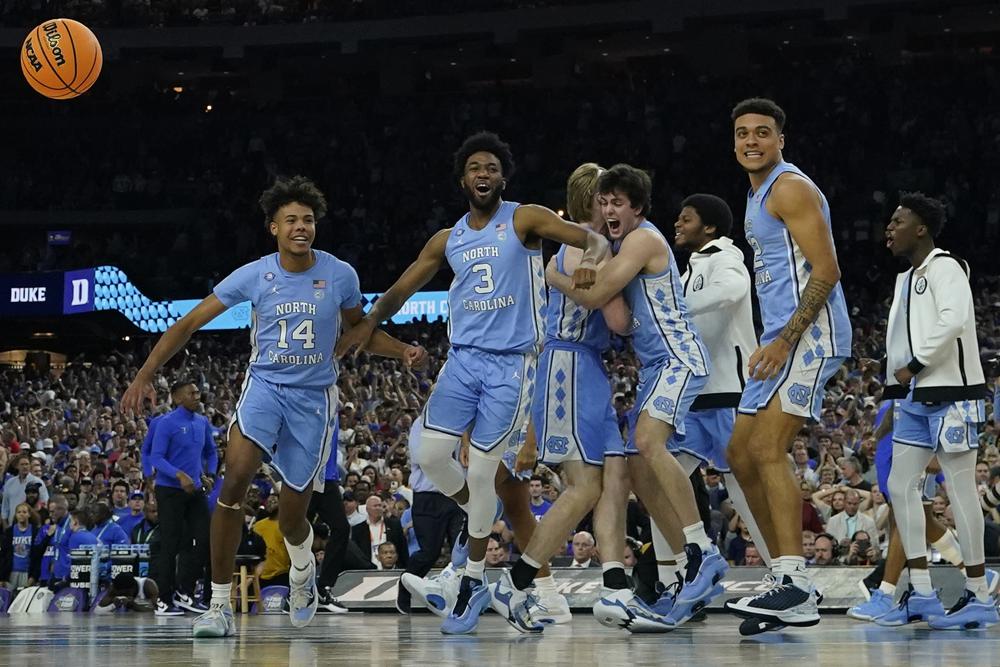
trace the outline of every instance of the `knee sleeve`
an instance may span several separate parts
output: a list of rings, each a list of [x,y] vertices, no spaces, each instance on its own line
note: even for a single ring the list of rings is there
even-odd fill
[[[431,482],[445,495],[452,496],[459,492],[465,484],[465,476],[463,468],[453,456],[459,443],[459,437],[431,430],[424,428],[420,434],[419,452],[417,452],[416,461]]]
[[[496,473],[502,452],[500,447],[496,447],[493,452],[483,452],[472,446],[469,455],[468,484],[469,488],[469,500],[467,506],[469,535],[474,538],[485,538],[490,534],[497,511],[497,498],[495,486]]]
[[[938,457],[947,482],[950,502],[959,536],[962,557],[966,567],[985,563],[984,538],[984,521],[975,480],[976,450],[970,450],[965,452],[955,453],[940,452]]]
[[[923,558],[927,556],[926,537],[926,522],[922,502],[920,484],[927,465],[934,454],[932,450],[900,444],[896,444],[893,451],[892,468],[889,478],[890,495],[893,501],[893,510],[898,531],[907,559]]]

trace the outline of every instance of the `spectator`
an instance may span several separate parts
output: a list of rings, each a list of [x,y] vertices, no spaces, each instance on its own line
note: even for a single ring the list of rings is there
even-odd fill
[[[130,544],[130,539],[120,525],[115,521],[111,510],[107,504],[100,502],[94,506],[92,514],[90,514],[92,525],[88,526],[93,532],[99,543],[110,546]]]
[[[848,457],[841,457],[838,462],[842,477],[841,484],[853,489],[859,489],[871,492],[871,483],[863,478],[861,472],[861,465],[857,457],[852,456]]]
[[[708,496],[709,506],[712,510],[719,511],[723,503],[729,498],[729,494],[723,483],[721,473],[713,467],[708,467],[705,473],[705,486]]]
[[[126,535],[130,536],[137,525],[141,523],[145,520],[144,508],[145,504],[144,494],[140,491],[136,490],[131,492],[128,503],[130,513],[117,519],[118,524]]]
[[[831,517],[827,525],[827,532],[831,535],[846,548],[850,541],[850,537],[860,530],[870,535],[877,534],[877,529],[873,519],[860,511],[861,498],[856,490],[852,489],[846,492],[844,502],[844,511]]]
[[[815,552],[814,565],[819,566],[828,566],[840,564],[836,555],[838,546],[836,540],[829,534],[823,533],[815,537]]]
[[[582,531],[575,534],[572,541],[573,553],[573,561],[569,567],[578,568],[599,567],[600,564],[595,556],[596,541],[591,533]]]
[[[48,501],[49,495],[41,479],[31,474],[31,457],[26,454],[23,454],[17,458],[17,474],[7,479],[3,487],[2,512],[3,527],[9,526],[14,520],[14,513],[17,506],[26,500],[25,490],[27,485],[33,483],[39,484],[39,497],[43,503]]]
[[[123,518],[131,514],[131,510],[129,506],[129,500],[130,488],[128,483],[123,480],[117,480],[112,485],[111,504],[112,513],[116,520]]]
[[[803,554],[806,560],[806,564],[809,565],[814,564],[816,555],[816,547],[815,543],[816,537],[816,533],[811,530],[803,530],[802,537],[802,542]]]
[[[824,525],[820,514],[811,501],[814,487],[808,482],[803,480],[800,484],[802,496],[802,527],[804,531],[810,531],[814,533],[823,532]]]
[[[501,567],[507,563],[508,557],[508,552],[501,542],[500,536],[495,533],[491,534],[487,545],[486,558],[486,567]]]
[[[343,493],[343,503],[350,527],[356,526],[367,521],[367,514],[364,510],[360,508],[354,492],[348,490]]]
[[[15,591],[34,584],[37,580],[40,566],[40,551],[35,547],[39,526],[39,518],[37,512],[26,503],[21,503],[15,508],[14,521],[3,533],[0,539],[0,587],[8,588]]]
[[[68,502],[64,495],[56,494],[49,500],[49,520],[36,537],[37,547],[42,554],[38,581],[43,584],[48,584],[56,580],[54,573],[56,569],[56,564],[66,559],[66,571],[68,572],[69,563],[68,544],[72,533]]]
[[[367,520],[363,523],[352,527],[352,539],[361,552],[367,556],[372,564],[377,568],[380,563],[378,557],[378,546],[386,542],[394,543],[399,561],[405,567],[407,559],[406,543],[401,524],[398,519],[383,516],[382,500],[378,497],[373,495],[368,497],[366,502]]]
[[[393,570],[397,569],[398,556],[395,545],[391,542],[384,542],[378,546],[377,552],[378,570]]]
[[[753,542],[749,542],[746,546],[744,553],[744,559],[741,565],[759,567],[764,566],[764,562],[756,546]]]
[[[263,539],[266,549],[265,559],[258,567],[258,574],[261,586],[281,585],[288,586],[288,575],[291,563],[284,541],[278,525],[278,494],[271,494],[265,502],[265,517],[257,521],[253,525],[252,530]]]
[[[129,536],[132,544],[145,544],[149,546],[149,577],[154,580],[158,577],[160,540],[159,520],[158,509],[155,497],[151,496],[148,502],[144,502],[143,513],[143,520],[135,526]]]
[[[845,560],[845,565],[858,566],[869,566],[877,564],[881,559],[881,551],[876,544],[872,544],[871,534],[863,530],[856,532],[852,535]]]
[[[540,521],[543,516],[551,507],[552,503],[544,497],[544,479],[538,475],[532,475],[529,481],[530,509],[536,520]]]

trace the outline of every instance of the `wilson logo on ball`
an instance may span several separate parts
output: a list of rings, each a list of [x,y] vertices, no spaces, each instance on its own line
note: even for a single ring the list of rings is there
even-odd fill
[[[50,22],[42,25],[50,49],[57,66],[61,66],[65,64],[66,60],[61,48],[60,43],[62,38],[58,30],[58,25],[54,22]]]

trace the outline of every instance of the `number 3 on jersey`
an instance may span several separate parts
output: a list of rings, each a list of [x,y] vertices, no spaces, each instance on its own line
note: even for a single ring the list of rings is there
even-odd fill
[[[314,338],[313,323],[313,319],[305,319],[293,330],[291,336],[293,340],[302,341],[302,349],[311,349],[315,347]],[[287,339],[288,327],[287,320],[283,319],[277,321],[279,328],[279,339],[277,345],[279,349],[287,349],[289,346]]]
[[[480,277],[482,284],[474,286],[474,291],[479,294],[486,294],[494,292],[494,284],[492,274],[492,266],[487,263],[481,263],[472,266],[471,271],[478,273],[483,273]]]

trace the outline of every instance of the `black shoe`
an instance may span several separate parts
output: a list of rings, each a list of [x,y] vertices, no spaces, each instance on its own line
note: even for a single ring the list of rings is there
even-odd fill
[[[400,581],[397,585],[396,609],[400,614],[407,615],[411,614],[411,594]]]
[[[320,593],[317,609],[317,613],[343,614],[348,613],[349,610],[334,597],[328,589]]]

